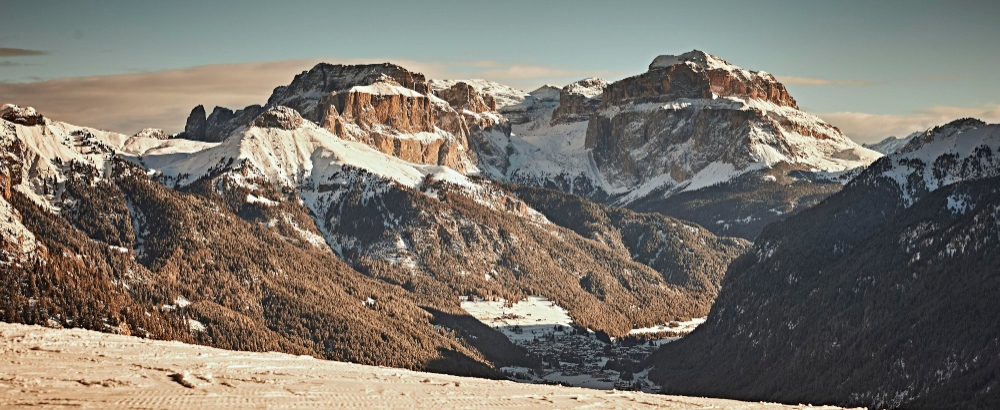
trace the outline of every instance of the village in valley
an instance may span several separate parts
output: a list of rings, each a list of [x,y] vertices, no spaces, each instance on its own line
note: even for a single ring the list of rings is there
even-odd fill
[[[676,321],[653,327],[632,330],[627,337],[617,339],[574,325],[566,310],[544,297],[532,296],[506,307],[505,302],[463,298],[462,307],[477,319],[501,332],[514,342],[542,360],[543,368],[503,367],[504,373],[513,380],[532,383],[553,384],[600,389],[637,390],[657,393],[661,388],[647,379],[648,369],[642,368],[646,358],[658,347],[682,337],[704,322],[704,317],[686,321]]]

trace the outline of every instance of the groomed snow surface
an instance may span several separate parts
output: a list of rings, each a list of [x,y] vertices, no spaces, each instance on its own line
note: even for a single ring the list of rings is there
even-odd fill
[[[627,391],[601,391],[557,386],[539,385],[452,376],[320,360],[311,357],[272,353],[235,352],[176,342],[164,342],[76,329],[59,329],[0,323],[0,407],[65,408],[69,407],[102,409],[121,408],[233,409],[238,408],[428,408],[442,409],[495,408],[750,409],[801,409],[806,407],[715,399],[659,395]]]

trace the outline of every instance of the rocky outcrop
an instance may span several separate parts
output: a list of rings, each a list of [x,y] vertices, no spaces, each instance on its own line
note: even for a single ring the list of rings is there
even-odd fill
[[[462,153],[469,152],[466,140],[468,129],[462,117],[445,103],[435,104],[430,97],[397,84],[388,77],[382,81],[368,86],[356,86],[344,91],[330,93],[318,103],[325,113],[319,124],[342,138],[364,142],[380,151],[411,162],[449,166],[461,170],[468,169],[472,161]]]
[[[6,201],[10,200],[13,187],[21,183],[23,173],[21,163],[24,149],[24,145],[21,140],[12,138],[0,138],[0,198]]]
[[[336,65],[321,63],[311,69],[296,76],[289,85],[277,87],[268,100],[268,106],[280,105],[289,107],[299,112],[304,118],[320,124],[327,113],[319,104],[324,97],[356,87],[389,82],[425,95],[431,91],[423,74],[411,72],[400,66],[388,63],[361,65]]]
[[[526,121],[544,111],[546,116],[558,104],[560,89],[550,86],[543,87],[530,95],[498,83],[482,80],[428,80],[422,75],[393,64],[335,65],[323,63],[297,75],[289,85],[275,88],[265,107],[288,107],[310,121],[347,140],[363,142],[383,152],[411,162],[447,166],[464,173],[479,173],[482,166],[503,171],[509,163],[508,153],[511,119]],[[265,108],[251,105],[240,112],[217,106],[205,120],[205,108],[197,107],[193,110],[184,133],[176,137],[212,142],[222,141],[240,127],[249,125]],[[566,108],[568,115],[581,115],[586,110],[591,110],[598,99]],[[585,89],[604,82],[596,79],[571,92],[592,98],[600,94]]]
[[[480,113],[497,110],[497,105],[495,99],[490,94],[478,92],[472,85],[465,82],[459,82],[449,88],[435,91],[435,95],[448,102],[451,106],[457,110],[467,110],[476,113]]]
[[[568,85],[560,90],[559,105],[553,113],[551,124],[568,123],[588,120],[600,110],[603,90],[611,83],[599,78],[588,78]]]
[[[236,112],[228,108],[216,106],[208,117],[206,123],[206,136],[211,136],[210,140],[215,141],[220,141],[225,138],[226,131],[230,128],[230,123],[237,118]]]
[[[185,131],[177,137],[218,143],[241,127],[251,125],[266,108],[286,107],[344,139],[363,142],[383,152],[411,162],[449,166],[461,172],[476,171],[477,158],[469,143],[470,126],[463,113],[434,95],[424,76],[389,63],[362,65],[334,65],[322,63],[296,76],[289,85],[276,87],[265,106],[253,105],[237,111],[218,106],[204,121],[204,107],[196,107],[192,112]],[[464,101],[457,87],[449,97],[455,102],[479,110],[492,110],[496,105],[491,96],[471,92]],[[498,125],[502,121],[497,118],[475,124],[476,129]]]
[[[211,114],[206,117],[204,107],[200,105],[193,109],[186,122],[185,131],[173,137],[208,142],[220,142],[226,139],[237,128],[248,125],[265,110],[261,105],[250,105],[241,110],[234,111],[228,108],[216,106]]]
[[[295,111],[286,107],[273,107],[262,113],[253,120],[252,126],[263,128],[277,128],[287,130],[294,130],[301,126],[303,122],[303,118]]]
[[[456,81],[452,80],[432,80],[430,83],[436,96],[448,103],[453,109],[460,113],[468,129],[468,139],[479,168],[492,172],[502,173],[510,165],[507,150],[511,129],[509,121],[497,111],[500,101],[504,104],[511,104],[520,98],[523,102],[524,94],[509,87],[483,80]],[[440,120],[447,121],[452,117],[448,116]]]
[[[608,87],[603,103],[605,107],[631,102],[638,103],[650,102],[659,103],[683,98],[696,99],[710,99],[716,97],[734,97],[766,101],[782,106],[798,108],[796,103],[782,84],[769,73],[746,70],[735,66],[717,57],[697,50],[676,56],[670,55],[659,56],[651,63],[647,72],[639,75],[621,80]]]
[[[527,93],[517,89],[496,82],[480,79],[452,80],[430,79],[427,83],[435,93],[447,89],[451,88],[458,83],[465,83],[481,95],[488,95],[496,102],[496,110],[509,106],[519,104],[527,97]]]
[[[45,119],[42,115],[32,107],[27,107],[23,108],[13,104],[7,104],[0,107],[0,118],[13,123],[28,126],[44,125]]]
[[[613,83],[604,90],[601,115],[594,116],[588,125],[586,143],[603,175],[612,183],[633,187],[666,175],[677,185],[687,181],[714,163],[728,164],[730,172],[746,169],[752,164],[759,163],[770,166],[778,162],[801,163],[817,169],[837,171],[855,163],[863,166],[879,156],[862,148],[846,137],[835,127],[814,116],[798,111],[794,100],[770,74],[745,70],[699,50],[676,56],[659,56],[650,66],[649,72]],[[808,137],[805,141],[792,135]]]
[[[156,128],[146,128],[133,135],[134,137],[139,138],[148,138],[164,140],[168,139],[171,136],[162,129]]]
[[[186,122],[184,132],[179,137],[187,139],[198,140],[204,140],[207,129],[206,111],[203,105],[197,105],[191,112]]]

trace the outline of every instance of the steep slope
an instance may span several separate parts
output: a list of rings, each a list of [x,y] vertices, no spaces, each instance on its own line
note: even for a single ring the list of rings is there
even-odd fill
[[[504,153],[507,164],[506,168],[485,170],[488,176],[494,179],[524,185],[555,189],[603,202],[609,198],[609,191],[613,190],[600,176],[585,145],[586,129],[588,119],[587,112],[599,105],[601,93],[607,83],[599,79],[590,79],[568,85],[561,89],[550,86],[544,86],[532,92],[520,103],[502,108],[498,111],[511,122],[511,130]],[[566,107],[561,109],[564,95],[568,101]]]
[[[609,84],[591,79],[566,86],[558,97],[527,99],[520,104],[499,110],[512,121],[510,167],[494,177],[517,183],[559,189],[601,201],[645,211],[659,212],[692,220],[718,233],[754,238],[766,224],[806,208],[819,199],[839,190],[848,177],[842,175],[871,163],[881,155],[854,143],[833,126],[799,109],[783,85],[768,73],[745,70],[698,50],[676,56],[659,56],[645,73]],[[737,208],[716,206],[724,202],[741,202],[747,206]]]
[[[1000,210],[1000,125],[987,125],[978,120],[964,119],[924,132],[894,154],[877,161],[838,192],[815,207],[768,227],[756,242],[753,251],[733,262],[708,321],[685,339],[662,349],[653,360],[652,379],[662,383],[666,392],[792,402],[834,403],[882,408],[990,408],[1000,399],[996,376],[1000,368],[1000,338],[993,321],[999,313],[1000,278],[997,274]]]
[[[512,192],[555,223],[570,229],[584,237],[592,239],[616,249],[626,250],[635,261],[640,261],[661,273],[668,283],[689,288],[702,289],[705,300],[714,300],[721,283],[728,262],[748,250],[751,243],[738,238],[716,237],[702,228],[677,219],[654,213],[641,213],[591,202],[574,195],[570,195],[557,190],[519,186],[510,186]],[[718,249],[724,249],[728,253],[719,253]]]
[[[0,140],[3,146],[3,220],[16,227],[21,235],[4,235],[1,245],[5,276],[0,314],[7,321],[93,329],[149,337],[193,341],[231,349],[286,352],[354,362],[500,378],[494,367],[515,364],[531,366],[535,363],[497,333],[481,325],[449,321],[450,331],[442,331],[438,324],[441,314],[461,314],[456,302],[412,293],[366,276],[350,268],[325,246],[306,209],[294,201],[278,205],[244,195],[244,207],[230,208],[231,199],[212,194],[208,179],[193,182],[187,194],[164,186],[148,177],[147,170],[121,158],[114,150],[142,150],[153,158],[176,156],[196,145],[207,152],[225,145],[130,137],[73,126],[46,119],[30,124],[0,121]],[[253,219],[264,214],[253,207],[275,208],[283,227],[270,227]],[[289,118],[261,115],[258,123],[266,127]]]

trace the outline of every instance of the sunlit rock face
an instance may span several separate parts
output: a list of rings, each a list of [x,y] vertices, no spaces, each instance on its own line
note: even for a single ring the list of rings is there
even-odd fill
[[[476,158],[469,146],[469,127],[461,113],[444,100],[434,95],[424,76],[396,65],[386,63],[367,65],[340,65],[320,64],[294,78],[291,84],[276,88],[267,105],[287,106],[301,113],[303,117],[318,124],[344,139],[364,142],[382,152],[411,162],[448,166],[464,172],[475,170]],[[458,89],[450,95],[456,103],[460,98]],[[482,109],[489,108],[484,101],[473,101],[480,103],[476,108]]]
[[[599,111],[601,104],[601,98],[604,90],[611,83],[599,78],[588,78],[568,85],[560,90],[559,105],[553,113],[552,118],[552,124],[567,123],[588,120]]]

